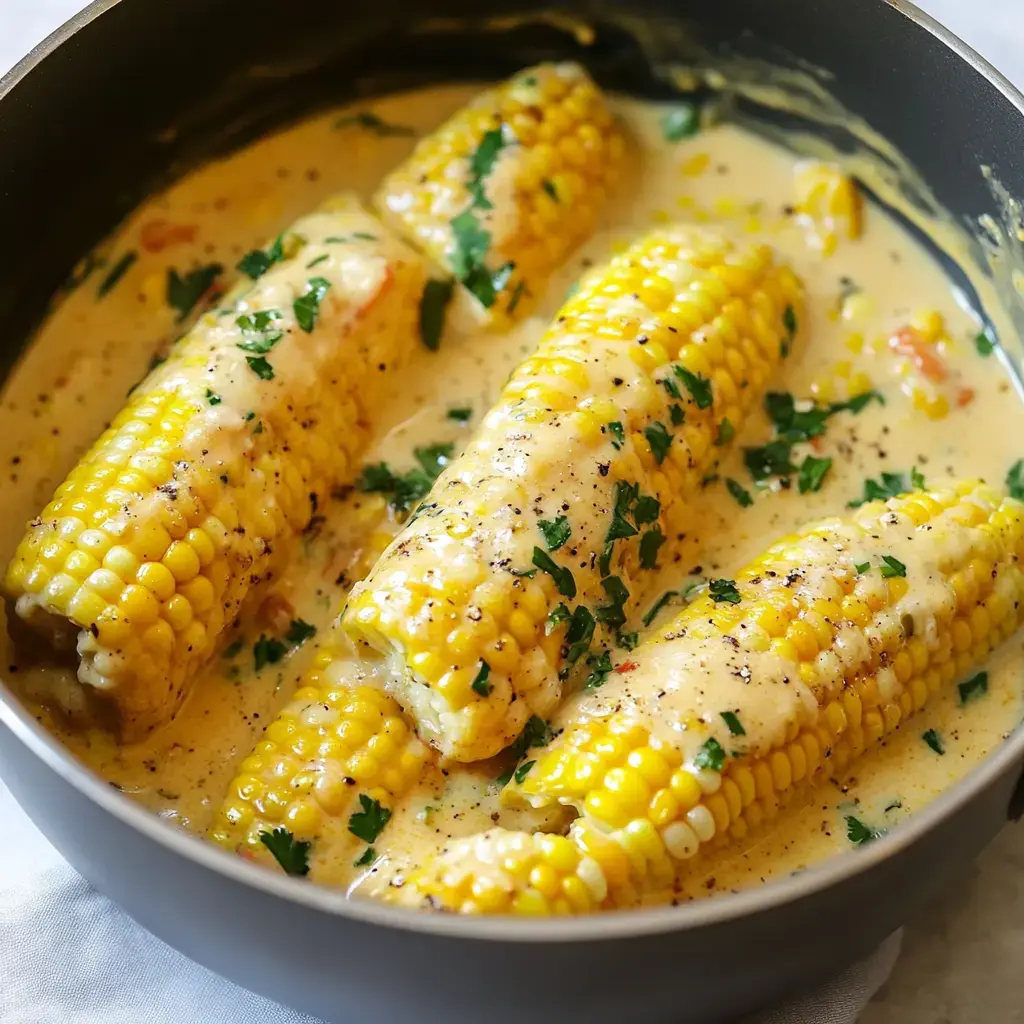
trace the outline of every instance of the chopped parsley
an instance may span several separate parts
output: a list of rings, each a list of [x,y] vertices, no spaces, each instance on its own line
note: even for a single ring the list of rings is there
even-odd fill
[[[727,490],[741,507],[750,507],[753,503],[753,499],[749,492],[740,485],[735,479],[727,478],[725,482]]]
[[[312,277],[306,283],[307,291],[293,301],[293,311],[299,327],[306,333],[311,333],[315,327],[319,316],[320,303],[330,287],[330,283],[324,277]]]
[[[912,468],[910,476],[912,488],[918,490],[925,490],[927,486],[925,479],[919,468],[915,466]]]
[[[299,646],[316,634],[317,630],[315,626],[301,619],[296,619],[291,622],[288,630],[285,636],[286,641],[293,646]]]
[[[391,811],[381,805],[379,801],[371,798],[365,794],[359,794],[361,809],[350,816],[347,829],[359,839],[369,844],[373,843],[379,836],[391,818]]]
[[[381,137],[408,137],[417,135],[416,130],[410,126],[386,122],[378,115],[370,111],[361,111],[342,117],[334,122],[334,128],[358,127],[372,132]]]
[[[713,394],[711,381],[698,373],[694,373],[682,365],[673,364],[673,372],[681,380],[698,408],[703,410],[711,407],[713,403]]]
[[[284,827],[276,827],[272,832],[260,831],[259,840],[273,856],[280,866],[288,875],[301,877],[307,875],[309,870],[308,857],[311,846],[309,842],[296,840],[292,833]]]
[[[624,443],[624,429],[622,423],[618,421],[612,421],[607,424],[607,428],[613,437],[612,444],[615,449],[619,451]]]
[[[506,145],[504,134],[501,128],[486,131],[470,159],[470,177],[466,187],[472,197],[474,206],[482,210],[492,209],[493,205],[486,196],[484,188],[485,180],[492,172],[500,154]]]
[[[819,491],[825,478],[832,466],[833,461],[830,457],[818,458],[809,455],[799,467],[798,484],[800,494]]]
[[[272,366],[263,356],[247,356],[246,361],[250,369],[262,380],[269,381],[275,379],[275,374]]]
[[[857,573],[862,575],[870,570],[870,561],[855,564],[855,569]]]
[[[694,760],[694,765],[699,769],[705,769],[721,773],[723,769],[726,755],[725,750],[715,738],[708,738],[698,751]]]
[[[595,628],[595,618],[585,606],[581,605],[574,610],[570,619],[565,641],[567,648],[565,657],[567,665],[573,665],[589,647]]]
[[[795,311],[792,305],[787,305],[783,312],[782,319],[783,326],[787,333],[790,344],[794,340],[799,327],[798,319]],[[788,353],[788,346],[782,353],[784,358]]]
[[[567,518],[563,515],[559,515],[556,519],[550,521],[542,519],[538,521],[538,526],[544,538],[548,551],[556,551],[566,543],[571,534],[571,527]]]
[[[905,493],[911,489],[904,473],[883,472],[877,481],[871,478],[864,480],[863,498],[848,503],[848,507],[853,508],[858,507],[868,502],[893,498]]]
[[[491,670],[489,665],[485,660],[481,659],[481,666],[471,684],[471,688],[474,692],[483,697],[488,697],[493,688],[493,684],[489,680]]]
[[[677,596],[678,591],[669,590],[659,597],[643,617],[642,620],[644,626],[650,626],[658,614],[662,609],[673,597]]]
[[[371,865],[377,860],[377,854],[375,850],[372,846],[368,846],[362,855],[352,863],[354,867],[362,867]]]
[[[655,525],[642,536],[639,547],[639,564],[642,569],[655,569],[659,550],[666,540],[659,526]]]
[[[258,674],[266,665],[276,664],[284,657],[288,650],[287,644],[278,639],[263,635],[253,644],[254,663],[254,669]]]
[[[473,413],[472,407],[456,407],[447,410],[447,418],[461,424],[465,424],[471,420]]]
[[[284,259],[283,236],[279,235],[267,250],[255,249],[242,256],[235,268],[253,280],[257,280],[274,264]]]
[[[529,773],[536,763],[535,759],[522,764],[515,769],[512,776],[517,784],[521,784]]]
[[[168,268],[167,274],[166,299],[169,306],[177,311],[177,322],[184,320],[203,296],[209,291],[223,269],[219,263],[213,263],[187,272],[184,277],[180,276],[175,268]]]
[[[736,604],[740,603],[742,599],[734,581],[726,579],[711,579],[708,585],[709,593],[714,602]]]
[[[883,555],[882,560],[884,564],[880,567],[880,571],[883,578],[906,577],[907,571],[906,565],[894,557],[889,555]]]
[[[629,591],[619,576],[607,576],[601,580],[602,588],[609,599],[609,604],[601,606],[596,609],[596,620],[612,628],[617,628],[626,622],[625,605],[629,598]]]
[[[682,393],[677,382],[671,377],[661,378],[660,382],[670,397],[678,400],[682,400]]]
[[[736,713],[731,711],[721,712],[721,717],[725,722],[731,735],[736,736],[742,736],[746,735],[745,730]]]
[[[545,635],[549,635],[557,629],[559,625],[570,620],[572,615],[568,607],[563,603],[559,603],[549,614],[546,620],[545,627]]]
[[[214,406],[222,403],[222,397],[209,388],[206,388],[205,396],[209,405]]]
[[[945,750],[941,736],[935,729],[930,729],[922,734],[922,738],[929,748],[940,756],[945,754]]]
[[[632,651],[638,646],[639,640],[639,633],[636,631],[633,632],[623,633],[619,632],[616,636],[616,645],[628,652]]]
[[[451,443],[437,443],[429,446],[418,447],[414,449],[414,455],[425,473],[430,476],[432,480],[436,479],[451,460],[455,445]]]
[[[732,441],[735,436],[735,428],[728,418],[723,418],[723,420],[719,423],[715,443],[718,446],[723,446]]]
[[[685,421],[685,410],[679,405],[674,403],[669,407],[670,420],[673,426],[681,426]],[[728,423],[727,419],[724,423]]]
[[[454,282],[450,279],[429,279],[424,287],[419,308],[419,323],[421,340],[426,348],[431,351],[437,351],[442,338],[447,310],[454,293]]]
[[[677,142],[697,134],[700,129],[700,110],[696,105],[688,103],[682,103],[665,113],[661,119],[661,131],[666,142]]]
[[[863,845],[879,838],[885,833],[881,830],[867,826],[856,817],[847,815],[845,819],[848,840],[855,845]]]
[[[139,259],[136,251],[129,251],[120,258],[109,271],[100,284],[97,293],[97,298],[103,298],[116,286],[127,271]]]
[[[451,220],[455,248],[451,258],[451,266],[456,277],[466,288],[487,310],[494,305],[498,295],[506,286],[515,265],[509,261],[493,273],[486,267],[485,258],[491,242],[491,234],[481,227],[471,207]]]
[[[1011,497],[1018,500],[1024,500],[1024,460],[1018,460],[1011,467],[1006,476],[1006,486]]]
[[[385,462],[365,465],[355,485],[362,491],[388,494],[390,507],[399,515],[404,515],[428,493],[433,483],[450,460],[454,447],[452,443],[441,443],[414,449],[414,455],[421,467],[412,469],[403,474],[396,474]]]
[[[603,685],[612,670],[612,665],[610,652],[606,650],[599,655],[588,660],[592,670],[586,679],[584,685],[585,689],[595,689]]]
[[[225,659],[231,659],[235,657],[240,653],[244,646],[244,641],[242,638],[238,638],[226,647],[222,653],[222,657]]]
[[[330,254],[326,253],[323,253],[306,264],[306,269],[310,269],[324,262],[330,258]]]
[[[753,479],[759,482],[773,476],[787,476],[798,469],[791,460],[792,445],[789,441],[777,439],[763,446],[744,449],[744,462]]]
[[[973,699],[978,698],[987,693],[988,689],[988,675],[987,671],[981,671],[970,679],[958,685],[959,696],[961,705],[964,705]]]
[[[557,189],[553,181],[549,179],[544,179],[541,184],[544,191],[548,195],[556,202],[560,201]]]
[[[275,326],[282,317],[278,309],[268,309],[238,316],[235,322],[242,332],[243,340],[236,345],[239,349],[256,354],[266,354],[283,338],[283,331]]]
[[[568,568],[561,567],[555,563],[548,553],[538,547],[534,547],[533,552],[532,562],[538,569],[551,575],[559,592],[570,599],[575,597],[577,592],[575,580],[571,572]]]
[[[650,444],[651,450],[657,464],[659,465],[664,461],[672,441],[672,436],[661,422],[655,421],[644,429],[644,434]]]
[[[974,343],[977,353],[983,357],[987,357],[991,355],[995,346],[993,341],[989,336],[986,329],[976,335],[974,339]]]
[[[518,762],[531,748],[544,746],[550,742],[554,734],[548,723],[537,715],[532,715],[527,721],[521,733],[515,742],[508,748]]]

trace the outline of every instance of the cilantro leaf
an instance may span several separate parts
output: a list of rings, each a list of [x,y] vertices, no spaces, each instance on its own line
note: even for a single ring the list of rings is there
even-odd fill
[[[257,354],[267,354],[283,336],[283,331],[276,328],[275,323],[282,318],[280,311],[275,309],[268,309],[242,315],[236,318],[235,322],[242,332],[243,340],[236,345],[240,349]]]
[[[538,526],[544,538],[549,551],[556,551],[566,543],[571,534],[571,527],[567,518],[563,515],[559,515],[556,519],[550,521],[546,520],[538,520]]]
[[[728,418],[723,418],[723,420],[719,423],[715,442],[716,446],[723,446],[732,441],[735,436],[735,428]]]
[[[745,730],[736,713],[731,711],[721,712],[721,717],[725,722],[731,735],[736,736],[742,736],[746,735]]]
[[[594,633],[596,624],[594,617],[585,606],[579,605],[574,611],[571,617],[565,639],[567,646],[567,651],[565,656],[567,665],[572,665],[588,649]]]
[[[272,245],[265,251],[260,249],[253,250],[244,255],[236,265],[236,269],[243,273],[251,279],[256,280],[262,276],[271,266],[284,258],[283,245],[283,237],[279,235]]]
[[[275,374],[272,365],[262,356],[247,356],[246,361],[250,369],[261,379],[267,381],[275,379]]]
[[[223,269],[219,263],[213,263],[187,272],[184,277],[180,276],[175,268],[168,268],[167,274],[166,299],[169,306],[177,311],[177,323],[183,321],[199,301],[211,288]]]
[[[901,473],[883,472],[879,481],[869,478],[864,481],[864,490],[862,498],[848,503],[848,507],[856,507],[875,500],[885,500],[904,494],[910,489],[905,475]]]
[[[694,758],[694,765],[699,769],[705,769],[718,772],[723,770],[726,754],[724,749],[718,741],[712,737],[705,741]]]
[[[659,466],[664,460],[672,441],[672,436],[661,422],[655,421],[644,429],[644,434],[650,445],[655,461]]]
[[[432,480],[436,479],[451,460],[454,449],[454,443],[438,443],[428,446],[414,448],[414,456],[424,471]]]
[[[616,644],[628,652],[632,651],[638,646],[639,640],[639,633],[636,631],[625,633],[618,633],[616,636]]]
[[[945,750],[941,736],[935,729],[930,729],[922,734],[922,738],[927,745],[937,754],[941,756],[945,754]]]
[[[986,670],[978,673],[970,679],[958,685],[958,691],[961,705],[965,705],[971,700],[979,697],[987,693],[988,689],[988,674]]]
[[[206,388],[205,396],[209,405],[214,406],[218,405],[222,403],[222,397],[209,388]]]
[[[1024,460],[1018,460],[1011,467],[1007,474],[1005,483],[1011,497],[1018,500],[1024,500]]]
[[[564,603],[560,603],[548,614],[545,624],[545,635],[549,635],[563,623],[571,620],[572,614]]]
[[[709,589],[709,593],[714,602],[736,604],[740,603],[742,599],[734,581],[726,579],[711,579],[708,585]]]
[[[392,813],[389,809],[382,807],[379,801],[371,798],[365,794],[359,794],[361,810],[352,814],[349,819],[348,830],[358,838],[366,843],[371,844],[377,839],[389,821]]]
[[[551,575],[555,582],[559,593],[571,599],[575,597],[577,590],[575,581],[571,571],[567,568],[561,567],[555,563],[548,553],[538,547],[534,547],[533,552],[532,562],[538,569]]]
[[[975,336],[974,342],[976,350],[981,357],[987,357],[991,355],[995,346],[993,341],[989,336],[987,331],[982,331]]]
[[[866,825],[854,816],[845,816],[848,840],[855,845],[863,845],[881,837],[885,832]]]
[[[534,766],[536,762],[535,759],[522,764],[515,769],[512,776],[517,784],[521,784]]]
[[[583,684],[585,689],[595,689],[603,685],[612,670],[612,665],[610,652],[606,650],[598,656],[589,660],[592,670]]]
[[[925,490],[927,486],[924,476],[920,469],[916,466],[911,469],[911,484],[913,489],[920,490]]]
[[[306,284],[307,288],[306,292],[293,301],[293,311],[299,327],[306,333],[311,333],[315,328],[319,315],[320,304],[330,287],[330,282],[322,277],[314,277],[307,280]]]
[[[262,635],[253,645],[254,663],[254,671],[258,673],[268,665],[277,663],[284,657],[288,650],[287,645],[278,639]]]
[[[309,842],[296,840],[292,833],[284,827],[276,827],[271,832],[261,831],[259,837],[260,841],[273,856],[280,866],[288,875],[300,877],[307,875],[309,870],[308,857],[311,846]]]
[[[493,205],[486,196],[484,189],[485,178],[490,175],[502,150],[506,144],[503,131],[499,128],[486,131],[470,159],[470,178],[466,188],[472,197],[474,206],[483,210],[491,209]]]
[[[787,333],[789,342],[793,341],[798,330],[799,325],[796,313],[792,305],[787,305],[783,311],[782,320],[783,326]],[[783,352],[783,356],[788,355],[788,348],[787,351]]]
[[[832,466],[833,461],[830,457],[818,458],[808,455],[799,468],[798,485],[800,494],[819,491],[825,478]]]
[[[424,287],[419,308],[419,325],[421,341],[429,351],[438,351],[443,333],[447,310],[454,293],[454,282],[450,279],[428,279]]]
[[[471,407],[454,407],[447,410],[447,418],[461,424],[465,424],[471,420],[473,415],[473,411]]]
[[[652,569],[656,567],[658,551],[666,539],[659,526],[655,525],[642,536],[639,548],[639,564],[642,569]]]
[[[547,745],[552,739],[554,734],[549,724],[543,719],[536,715],[532,715],[527,721],[519,736],[509,749],[518,762],[530,749]]]
[[[612,421],[607,424],[607,429],[611,434],[613,439],[612,444],[616,449],[620,449],[624,442],[624,429],[622,423],[618,421]]]
[[[377,854],[375,850],[372,846],[368,846],[362,855],[352,863],[354,867],[362,867],[371,865],[377,860]]]
[[[286,641],[293,646],[299,646],[316,634],[317,630],[315,626],[301,619],[296,619],[291,622],[288,630],[285,636]]]
[[[744,462],[753,479],[758,482],[773,476],[785,476],[795,472],[797,467],[791,461],[792,446],[788,441],[778,439],[759,447],[749,447],[744,449]]]
[[[906,565],[894,557],[889,555],[883,555],[882,560],[884,564],[880,567],[880,571],[883,578],[906,577],[907,571]]]
[[[609,604],[601,606],[596,609],[596,620],[606,625],[610,628],[617,628],[626,622],[625,605],[629,598],[629,591],[619,576],[608,576],[601,580],[602,588],[609,599]]]
[[[685,367],[679,364],[673,364],[673,372],[683,383],[698,408],[703,410],[711,407],[713,403],[713,394],[711,381],[698,373],[693,373]]]
[[[471,688],[474,692],[483,697],[487,697],[491,692],[493,687],[489,680],[491,670],[489,665],[485,660],[481,659],[481,666],[471,684]]]

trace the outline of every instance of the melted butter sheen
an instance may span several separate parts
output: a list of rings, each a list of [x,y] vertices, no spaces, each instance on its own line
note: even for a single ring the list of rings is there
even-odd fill
[[[601,229],[556,276],[535,315],[503,336],[478,334],[462,301],[454,304],[441,352],[417,351],[380,412],[367,462],[386,461],[400,471],[413,467],[413,447],[439,442],[462,447],[516,364],[531,351],[566,291],[582,272],[650,227],[677,219],[701,221],[773,245],[805,281],[809,298],[797,346],[772,389],[842,401],[863,373],[888,401],[831,420],[816,454],[834,459],[820,492],[755,488],[742,463],[741,445],[763,444],[772,436],[766,416],[753,416],[701,500],[700,525],[649,593],[678,588],[685,576],[727,577],[778,537],[815,518],[838,513],[862,493],[865,478],[919,467],[925,476],[980,476],[997,483],[1020,454],[1012,439],[1024,435],[1024,411],[995,359],[981,359],[973,344],[978,326],[961,308],[939,268],[877,208],[866,209],[863,236],[823,258],[792,214],[795,158],[732,126],[718,126],[677,144],[663,141],[658,107],[620,100],[616,105],[633,132],[640,181],[612,205]],[[74,460],[116,412],[131,384],[141,376],[158,343],[176,331],[164,292],[167,269],[219,262],[228,267],[339,189],[352,189],[365,197],[414,144],[405,136],[384,137],[345,120],[343,110],[310,120],[192,174],[136,211],[103,249],[110,267],[128,250],[139,257],[107,295],[98,297],[102,268],[60,301],[8,383],[0,407],[0,432],[9,440],[0,549],[8,560],[26,521],[38,511]],[[277,586],[273,598],[318,629],[318,635],[278,662],[255,672],[254,642],[268,629],[264,611],[239,625],[235,654],[210,665],[175,721],[139,745],[119,748],[103,731],[72,728],[41,707],[37,713],[83,760],[144,805],[189,830],[204,832],[234,770],[288,697],[347,593],[397,527],[378,496],[355,493],[333,499]],[[683,880],[680,899],[736,889],[792,872],[849,847],[843,819],[852,814],[874,828],[887,828],[919,809],[981,761],[1021,720],[1022,646],[1015,638],[990,661],[988,695],[961,707],[954,688],[840,778],[822,782],[807,804],[786,808],[773,831],[715,856],[714,868],[698,859]],[[445,840],[499,823],[510,828],[558,825],[533,813],[498,809],[496,778],[507,765],[484,762],[433,774],[400,805],[376,846],[384,864],[422,861]],[[921,310],[935,310],[945,323],[941,352],[959,394],[974,397],[945,418],[931,419],[901,391],[903,362],[885,342]],[[381,119],[427,132],[470,96],[460,86],[392,97],[371,105]],[[69,670],[7,650],[6,661],[25,700],[70,678]],[[345,885],[359,877],[349,848],[315,852],[324,877]],[[723,485],[731,477],[755,495],[752,507],[741,508]],[[946,754],[938,756],[921,738],[928,729],[940,733]],[[448,416],[451,409],[472,409],[468,422]],[[174,240],[157,250],[151,238],[162,233]]]

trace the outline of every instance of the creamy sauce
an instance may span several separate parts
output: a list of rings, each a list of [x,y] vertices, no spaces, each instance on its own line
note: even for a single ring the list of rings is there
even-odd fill
[[[801,399],[843,400],[872,385],[887,401],[832,418],[813,453],[834,462],[819,492],[754,485],[743,464],[742,445],[765,444],[772,427],[762,412],[753,415],[699,502],[699,524],[649,593],[677,590],[686,578],[729,577],[775,539],[809,520],[840,512],[863,493],[865,479],[918,468],[926,477],[977,476],[998,484],[1021,453],[1013,447],[1024,426],[1024,410],[996,358],[981,358],[973,341],[981,328],[937,267],[894,222],[873,206],[865,210],[863,238],[841,240],[827,257],[811,224],[793,214],[795,157],[733,126],[713,126],[682,142],[665,142],[657,106],[616,101],[632,133],[639,178],[610,207],[602,227],[554,278],[532,316],[504,334],[480,333],[467,303],[456,302],[439,353],[417,350],[380,405],[366,462],[411,468],[413,447],[439,442],[463,446],[515,366],[532,351],[550,316],[585,268],[622,249],[638,232],[679,219],[706,223],[773,246],[804,280],[808,296],[798,344],[772,385]],[[166,271],[217,262],[228,265],[342,188],[369,198],[381,177],[409,152],[413,140],[404,134],[382,136],[341,110],[310,120],[192,174],[139,209],[100,251],[107,262],[61,300],[3,391],[0,425],[6,443],[5,516],[0,526],[0,554],[9,559],[27,521],[46,503],[65,472],[121,406],[126,392],[176,330],[164,296]],[[205,832],[235,770],[284,703],[330,628],[352,584],[363,576],[398,526],[379,496],[354,492],[327,503],[273,593],[319,632],[280,662],[254,671],[253,643],[260,636],[261,621],[243,621],[235,643],[201,675],[176,720],[141,743],[118,747],[104,731],[70,726],[63,715],[40,707],[38,714],[88,765],[147,807],[191,831]],[[796,870],[850,847],[843,819],[852,813],[874,828],[887,828],[918,810],[984,758],[1020,722],[1022,646],[1015,638],[991,659],[988,694],[961,707],[954,687],[840,779],[822,781],[807,804],[786,808],[773,831],[716,855],[713,869],[697,860],[685,876],[679,898],[735,889]],[[510,766],[499,759],[431,774],[397,809],[376,847],[386,862],[420,861],[447,836],[471,834],[497,822],[511,829],[556,823],[535,813],[500,809],[496,777]],[[454,87],[383,99],[371,107],[382,121],[427,133],[473,93]],[[940,383],[925,381],[887,340],[913,321],[935,336],[948,376]],[[4,653],[12,681],[27,701],[71,678],[74,672],[21,649]],[[349,847],[315,852],[317,876],[344,885],[358,876]],[[96,294],[104,277],[127,251],[139,256],[102,298]],[[742,508],[724,484],[738,481],[754,501]],[[945,754],[937,755],[920,737],[930,729],[942,735]],[[670,601],[654,626],[672,615]]]

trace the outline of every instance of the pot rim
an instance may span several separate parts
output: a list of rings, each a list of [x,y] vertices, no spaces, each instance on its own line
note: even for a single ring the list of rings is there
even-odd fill
[[[80,762],[30,714],[0,678],[0,722],[39,759],[86,798],[130,828],[173,853],[233,882],[314,911],[376,926],[455,939],[546,943],[604,941],[698,929],[773,910],[854,878],[908,848],[1024,758],[1024,723],[964,778],[892,832],[864,848],[834,856],[798,874],[753,888],[680,905],[614,912],[574,918],[525,919],[432,914],[370,900],[350,899],[342,892],[271,872],[218,848],[198,836],[180,830],[111,787],[108,782]],[[988,80],[1024,116],[1024,94],[977,52],[909,0],[880,0],[921,27]],[[45,59],[79,31],[122,0],[96,0],[48,36],[0,78],[0,102]]]

